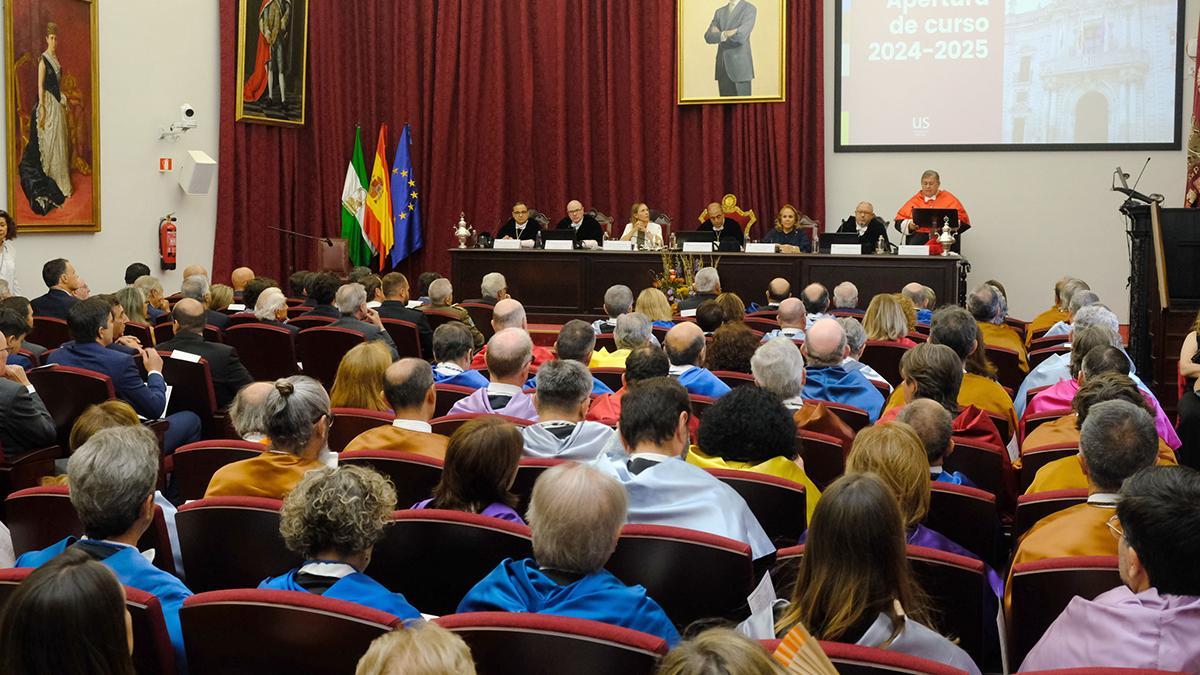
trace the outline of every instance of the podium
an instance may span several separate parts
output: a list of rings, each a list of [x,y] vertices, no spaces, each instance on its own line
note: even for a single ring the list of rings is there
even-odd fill
[[[318,260],[317,271],[333,273],[340,278],[347,278],[351,270],[348,254],[347,241],[342,238],[330,238],[326,240],[318,240],[313,242],[316,249],[316,259]]]

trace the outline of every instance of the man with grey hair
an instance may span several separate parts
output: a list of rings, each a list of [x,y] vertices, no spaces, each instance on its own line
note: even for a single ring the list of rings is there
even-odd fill
[[[198,274],[185,278],[181,286],[181,294],[183,298],[190,298],[197,301],[206,308],[205,315],[205,324],[212,325],[222,330],[228,325],[229,319],[226,314],[207,308],[211,298],[209,281],[206,276]]]
[[[596,334],[614,333],[617,318],[622,315],[633,311],[634,297],[631,289],[627,286],[618,284],[609,287],[606,291],[604,297],[604,306],[607,318],[594,321],[592,325],[593,329]]]
[[[342,317],[328,326],[355,331],[363,335],[365,341],[382,341],[388,348],[394,361],[398,356],[398,351],[393,340],[384,327],[377,311],[367,306],[367,294],[364,286],[359,283],[348,283],[338,288],[335,298],[335,305]]]
[[[179,664],[185,663],[179,612],[182,602],[193,594],[177,577],[154,566],[151,561],[155,555],[170,555],[171,551],[147,551],[145,555],[137,549],[138,542],[151,525],[155,515],[155,490],[158,478],[159,456],[155,435],[143,426],[103,428],[73,452],[68,465],[71,503],[77,514],[84,533],[84,539],[69,536],[45,549],[26,553],[16,560],[16,567],[39,567],[70,548],[81,550],[110,569],[122,584],[154,595],[160,603],[167,630]]]
[[[1064,276],[1057,280],[1054,286],[1054,301],[1051,308],[1041,313],[1026,325],[1026,347],[1030,345],[1035,336],[1039,336],[1049,328],[1062,321],[1068,321],[1070,304],[1073,295],[1080,290],[1091,290],[1087,283],[1079,279],[1068,276]]]
[[[866,411],[872,424],[878,419],[884,404],[883,394],[859,371],[849,371],[841,364],[849,354],[846,334],[841,325],[835,319],[822,319],[812,325],[807,334],[807,340],[801,349],[807,363],[806,374],[807,378],[803,394],[806,399],[830,402],[853,406]]]
[[[526,312],[522,304],[518,301],[509,297],[496,302],[492,315],[491,326],[494,334],[502,330],[513,328],[528,332],[528,324]],[[548,348],[534,344],[532,368],[536,368],[556,357]],[[487,367],[486,362],[487,345],[476,353],[470,365],[472,369],[483,369]]]
[[[829,410],[823,403],[804,400],[803,393],[806,378],[804,361],[800,351],[792,341],[779,337],[765,342],[758,347],[751,360],[751,370],[757,385],[779,397],[786,408],[792,412],[797,428],[833,436],[841,440],[845,450],[849,451],[854,438],[853,430]]]
[[[584,420],[589,408],[592,389],[592,377],[587,368],[580,363],[568,360],[556,360],[545,363],[537,372],[534,400],[539,422],[522,429],[525,456],[592,462],[600,457],[613,438],[613,429],[597,422]]]
[[[901,294],[912,301],[917,311],[917,323],[927,326],[931,323],[936,297],[931,288],[915,282],[911,282],[902,288]]]
[[[498,414],[534,421],[538,419],[531,397],[523,392],[523,386],[527,379],[532,361],[532,342],[527,332],[518,328],[507,328],[496,333],[488,343],[487,366],[489,373],[489,385],[454,403],[449,414],[467,413]]]
[[[842,360],[842,366],[848,371],[858,370],[870,381],[886,388],[890,393],[894,387],[870,366],[862,362],[861,358],[866,346],[867,336],[865,329],[857,319],[850,317],[838,317],[837,322],[842,326],[847,338],[848,355]]]
[[[229,409],[229,416],[235,431],[242,440],[258,443],[267,444],[267,427],[266,400],[273,388],[269,382],[253,382],[238,391]]]
[[[492,272],[483,276],[481,283],[481,299],[467,301],[495,306],[501,300],[510,297],[507,291],[507,282],[503,274],[496,272]]]
[[[447,322],[438,327],[433,334],[432,346],[434,358],[433,376],[436,384],[449,384],[477,389],[488,386],[488,380],[477,370],[471,369],[470,365],[473,348],[472,335],[465,325],[458,322]]]
[[[844,313],[859,315],[865,314],[865,312],[857,307],[859,300],[858,288],[851,281],[843,281],[834,288],[833,297],[833,305],[835,309],[840,310]]]
[[[1011,350],[1017,354],[1021,371],[1029,372],[1026,349],[1022,337],[1010,326],[1005,323],[1006,301],[1002,293],[996,287],[989,284],[983,284],[975,289],[970,295],[967,301],[967,309],[976,320],[983,343],[986,347],[996,347]]]
[[[393,422],[389,425],[372,428],[360,434],[347,445],[345,450],[363,450],[385,448],[390,450],[420,454],[439,459],[444,459],[449,440],[446,436],[434,433],[429,423],[435,412],[437,396],[432,371],[425,360],[417,358],[405,358],[392,363],[384,372],[383,394],[393,412]]]
[[[679,312],[694,310],[707,300],[715,300],[721,292],[721,281],[716,267],[705,267],[696,272],[693,282],[693,293],[678,303]]]
[[[427,314],[432,311],[453,314],[457,320],[464,324],[472,334],[475,349],[481,349],[486,341],[482,333],[478,330],[466,309],[454,304],[452,283],[447,279],[440,277],[431,283],[428,289],[430,304],[421,306],[417,309]]]
[[[609,353],[606,348],[594,352],[589,366],[594,367],[624,367],[625,361],[631,350],[653,342],[652,323],[646,315],[636,312],[629,312],[618,317],[614,333],[615,351]]]
[[[1083,308],[1100,303],[1100,299],[1098,295],[1090,290],[1081,289],[1072,295],[1067,307],[1069,316],[1064,320],[1058,321],[1045,332],[1042,337],[1049,337],[1067,335],[1071,334],[1073,318]]]
[[[697,324],[689,322],[681,322],[668,331],[665,341],[665,350],[670,362],[669,375],[685,388],[689,394],[718,398],[729,392],[731,388],[704,366],[706,350],[706,341],[702,330]]]
[[[258,323],[289,330],[294,337],[299,331],[299,327],[287,323],[287,305],[286,298],[281,290],[276,287],[269,287],[259,294],[253,309],[254,316]]]
[[[1117,538],[1111,535],[1109,528],[1119,497],[1118,493],[1124,481],[1139,470],[1155,463],[1159,442],[1153,419],[1145,409],[1124,400],[1112,400],[1095,404],[1090,409],[1080,431],[1080,463],[1088,478],[1089,494],[1087,502],[1063,510],[1039,520],[1021,539],[1014,556],[1013,565],[1049,558],[1080,556],[1117,556]]]
[[[142,291],[146,301],[146,310],[147,318],[153,323],[168,314],[170,306],[164,295],[164,290],[160,281],[149,274],[138,277],[132,285]]]
[[[473,587],[458,605],[457,612],[501,611],[508,612],[531,612],[592,620],[648,633],[673,645],[681,640],[669,617],[641,586],[627,586],[603,568],[614,551],[627,514],[628,500],[625,490],[616,480],[587,464],[567,461],[545,471],[534,484],[528,514],[534,558],[504,561]]]
[[[779,303],[778,308],[777,321],[780,327],[764,334],[762,341],[765,342],[776,337],[785,337],[791,340],[801,341],[805,339],[805,329],[807,325],[805,305],[799,298],[789,297]]]

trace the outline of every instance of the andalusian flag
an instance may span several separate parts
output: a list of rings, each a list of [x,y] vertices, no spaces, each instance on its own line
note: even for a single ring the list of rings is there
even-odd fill
[[[361,130],[356,126],[354,149],[352,159],[348,167],[342,195],[341,219],[342,223],[341,236],[347,243],[349,258],[354,266],[364,266],[368,264],[375,251],[371,243],[365,236],[365,214],[366,192],[364,188],[366,178],[361,141]]]
[[[386,159],[386,124],[382,124],[380,130],[370,182],[367,188],[365,227],[366,236],[380,256],[380,270],[384,269],[394,238],[392,226],[392,206],[389,182],[389,168]]]
[[[419,195],[410,150],[411,141],[410,126],[405,124],[395,155],[391,176],[394,211],[394,245],[391,251],[391,262],[394,266],[423,246],[423,240],[418,199]]]

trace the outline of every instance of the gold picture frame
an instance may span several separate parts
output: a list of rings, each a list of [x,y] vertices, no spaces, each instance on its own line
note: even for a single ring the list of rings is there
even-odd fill
[[[786,102],[786,20],[787,0],[738,0],[733,9],[729,10],[729,0],[677,0],[677,61],[676,66],[677,100],[680,105],[695,104],[762,102]],[[737,30],[751,34],[748,40],[739,39]]]
[[[8,211],[22,234],[41,232],[97,232],[101,230],[100,148],[98,46],[98,12],[95,0],[9,0],[4,2]]]
[[[308,0],[239,0],[236,85],[236,121],[288,126],[301,126],[305,125],[306,96]],[[248,6],[258,8],[252,16],[248,11]],[[246,39],[254,35],[252,44]]]

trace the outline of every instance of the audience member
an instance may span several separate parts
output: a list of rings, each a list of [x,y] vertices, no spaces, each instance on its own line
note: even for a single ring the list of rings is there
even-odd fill
[[[272,287],[266,289],[259,294],[253,309],[253,313],[257,322],[267,325],[288,330],[294,338],[299,332],[300,328],[287,322],[287,300],[280,289]]]
[[[383,395],[384,381],[384,373],[393,361],[384,343],[378,341],[358,344],[344,355],[339,363],[333,387],[330,392],[330,400],[332,408],[354,408],[378,411],[387,411],[391,410]]]
[[[335,303],[341,317],[329,325],[330,327],[343,328],[361,333],[367,342],[380,341],[386,345],[393,360],[398,358],[398,352],[394,342],[390,335],[383,327],[379,314],[366,306],[366,293],[364,287],[356,282],[339,287],[335,295]]]
[[[181,287],[181,297],[193,299],[201,304],[205,308],[204,319],[205,324],[212,325],[221,331],[229,324],[229,319],[226,314],[208,308],[212,299],[211,290],[207,276],[201,273],[185,277]]]
[[[714,300],[707,300],[699,305],[695,311],[695,322],[701,329],[705,336],[710,336],[726,322],[726,317],[725,308],[719,303]]]
[[[858,319],[851,317],[837,317],[837,321],[842,327],[846,335],[848,353],[841,363],[842,367],[848,371],[858,371],[882,392],[884,388],[890,392],[895,388],[870,366],[861,361],[867,342],[867,333]]]
[[[916,343],[907,338],[908,326],[906,317],[897,296],[889,294],[878,294],[871,300],[863,318],[862,324],[867,334],[867,340],[893,342],[905,347],[913,347]]]
[[[536,376],[537,384],[534,400],[539,422],[521,430],[526,456],[591,462],[600,457],[613,438],[614,433],[611,428],[597,422],[584,421],[589,408],[592,389],[592,378],[586,367],[577,361],[555,360],[542,365]],[[586,331],[588,325],[579,322]]]
[[[698,308],[704,302],[708,300],[715,300],[721,292],[721,281],[716,267],[704,267],[697,271],[693,277],[692,294],[678,302],[678,308],[681,312]]]
[[[465,413],[498,414],[529,420],[537,420],[537,415],[531,398],[523,392],[523,385],[527,379],[532,360],[532,342],[527,332],[517,328],[507,328],[496,333],[488,343],[487,366],[490,380],[487,386],[456,402],[450,410],[450,414]]]
[[[943,461],[954,451],[953,432],[953,416],[941,404],[929,399],[919,399],[903,407],[895,420],[909,425],[917,435],[924,449],[930,469],[930,479],[935,482],[942,482],[975,487],[974,483],[961,472],[944,470]]]
[[[449,439],[443,435],[433,433],[429,421],[433,417],[436,405],[436,395],[433,374],[425,361],[415,358],[405,358],[387,365],[382,377],[382,392],[387,408],[393,412],[394,418],[390,425],[372,428],[361,433],[346,446],[345,450],[361,450],[384,449],[392,451],[416,453],[440,459],[444,457]]]
[[[214,284],[210,287],[209,296],[209,300],[206,305],[208,309],[222,313],[227,310],[234,300],[233,289],[229,286],[222,284]]]
[[[532,492],[529,513],[534,558],[521,560],[505,560],[468,592],[457,608],[458,612],[494,611],[523,612],[567,616],[607,623],[655,635],[672,644],[679,642],[679,634],[661,607],[639,586],[627,586],[604,568],[616,547],[621,528],[626,520],[627,495],[618,483],[588,465],[570,462],[550,468],[538,478]]]
[[[184,352],[202,357],[208,364],[218,407],[223,408],[229,404],[239,389],[253,381],[252,377],[240,360],[234,347],[217,342],[206,341],[203,335],[205,315],[203,306],[189,298],[182,298],[173,309],[174,338],[158,345],[158,349]]]
[[[665,294],[657,288],[649,287],[639,293],[634,311],[642,314],[650,318],[654,327],[669,329],[674,326],[674,316],[669,302]]]
[[[238,297],[237,302],[243,306],[237,315],[241,316],[252,314],[258,299],[261,294],[268,289],[273,288],[279,289],[279,283],[274,279],[267,277],[255,276],[247,282],[243,290],[242,295]]]
[[[27,371],[33,367],[33,363],[29,356],[19,353],[23,348],[25,339],[31,328],[25,317],[13,310],[0,306],[0,333],[4,336],[3,343],[7,350],[5,364],[18,366]]]
[[[454,633],[428,621],[413,621],[374,640],[357,665],[355,675],[477,675],[469,648],[463,640]]]
[[[803,341],[805,337],[805,328],[807,327],[806,314],[803,301],[797,298],[788,297],[780,302],[777,307],[778,311],[777,318],[780,328],[765,333],[761,341],[765,342],[776,337],[781,336],[797,341]]]
[[[576,319],[568,322],[561,328],[556,339],[554,352],[559,360],[575,361],[583,365],[586,369],[592,359],[596,339],[596,335],[586,322]],[[589,374],[592,384],[591,395],[596,396],[613,393],[610,387],[600,380]],[[536,379],[532,378],[525,384],[526,388],[537,388]]]
[[[33,309],[29,300],[21,296],[12,296],[0,301],[0,309],[8,309],[13,311],[19,316],[24,318],[27,325],[32,329],[34,320],[34,314]],[[21,349],[24,349],[40,359],[44,356],[47,349],[43,346],[31,342],[27,340],[22,340]]]
[[[963,650],[925,625],[930,620],[923,595],[906,559],[904,520],[890,487],[874,473],[850,474],[835,481],[825,492],[807,532],[805,554],[800,560],[795,587],[789,592],[790,604],[775,626],[781,636],[793,629],[807,629],[815,639],[874,647],[885,647],[890,651],[921,657],[978,675],[980,670]]]
[[[765,295],[767,302],[765,305],[760,306],[756,303],[751,303],[747,308],[747,313],[767,313],[777,311],[784,300],[792,297],[790,283],[787,279],[778,277],[771,280],[768,285]]]
[[[138,278],[152,274],[149,266],[140,262],[136,262],[130,264],[126,269],[124,273],[124,281],[125,285],[129,286],[134,284]]]
[[[146,304],[145,314],[149,322],[157,322],[159,318],[168,315],[170,308],[170,303],[165,297],[163,288],[159,280],[147,274],[137,278],[133,285],[144,293]]]
[[[468,420],[450,436],[440,480],[434,489],[432,497],[413,505],[412,509],[441,509],[467,512],[519,523],[524,522],[514,509],[518,502],[517,496],[511,492],[522,450],[522,435],[513,424],[499,417],[485,416]]]
[[[1007,312],[1005,296],[999,289],[989,284],[983,284],[972,292],[967,301],[967,309],[975,319],[979,328],[982,341],[986,347],[997,347],[1014,351],[1018,355],[1021,371],[1029,372],[1029,368],[1025,346],[1021,337],[1012,327],[1003,322]]]
[[[740,321],[728,322],[715,331],[711,344],[707,345],[705,367],[712,371],[729,371],[749,374],[751,372],[750,361],[761,340],[757,333]]]
[[[1090,290],[1089,286],[1084,281],[1065,275],[1054,284],[1054,302],[1050,309],[1044,311],[1026,325],[1026,345],[1028,346],[1039,332],[1043,333],[1059,322],[1070,320],[1069,308],[1073,295],[1080,290]]]
[[[126,286],[111,294],[121,306],[128,322],[146,325],[150,323],[146,311],[147,306],[143,292],[134,286]]]
[[[807,331],[807,338],[801,350],[807,362],[806,379],[803,394],[804,398],[850,405],[866,411],[872,423],[878,419],[883,407],[884,399],[878,389],[868,381],[864,374],[858,370],[847,370],[842,364],[849,353],[845,331],[837,321],[830,317],[812,324]]]
[[[760,345],[751,361],[751,368],[757,385],[779,397],[784,407],[792,412],[795,424],[798,429],[825,434],[841,441],[845,452],[849,452],[855,432],[843,421],[834,414],[821,402],[805,400],[802,396],[805,380],[805,371],[803,359],[798,349],[787,338],[776,338]]]
[[[700,423],[697,444],[688,451],[686,461],[702,468],[743,470],[771,475],[804,485],[809,519],[820,497],[820,490],[807,476],[798,453],[795,421],[792,414],[774,393],[759,387],[741,386],[717,400],[708,410]]]
[[[715,301],[721,308],[724,314],[724,322],[739,322],[743,321],[746,312],[744,303],[735,293],[729,292],[723,292],[717,297]]]
[[[381,281],[381,288],[384,298],[376,310],[382,319],[395,319],[409,322],[415,325],[418,331],[421,348],[421,357],[428,359],[434,354],[432,342],[433,331],[424,313],[407,307],[410,300],[410,288],[408,280],[402,273],[393,272],[384,276]]]
[[[210,481],[204,497],[225,496],[250,496],[282,499],[294,488],[308,471],[321,468],[320,453],[327,446],[329,426],[332,420],[328,395],[318,381],[305,376],[293,376],[275,381],[266,401],[268,447],[259,456],[226,465],[217,470]]]
[[[495,304],[492,315],[491,324],[494,334],[502,330],[513,328],[528,333],[528,323],[525,309],[517,300],[510,298],[505,298]],[[556,355],[546,347],[535,345],[532,348],[532,367],[536,369],[544,363],[554,359]],[[486,344],[483,349],[477,352],[471,362],[471,368],[476,369],[486,368],[487,349]]]
[[[833,295],[833,307],[843,313],[862,316],[864,312],[858,308],[859,300],[859,295],[857,287],[851,281],[843,281],[834,288]]]
[[[1115,513],[1105,522],[1117,542],[1121,586],[1090,600],[1076,596],[1024,660],[1021,671],[1093,667],[1113,667],[1186,672],[1200,672],[1200,647],[1194,638],[1200,628],[1200,571],[1195,563],[1200,552],[1200,474],[1186,467],[1157,467],[1143,469],[1124,481]]]
[[[53,445],[57,435],[54,421],[42,400],[29,380],[25,370],[22,365],[1,365],[0,376],[0,447],[6,460],[12,461],[33,450]],[[0,353],[11,359],[9,333],[24,327],[24,321],[10,310],[0,310],[0,340],[3,344]],[[16,336],[19,345],[21,334]]]
[[[508,292],[507,282],[503,274],[496,272],[492,272],[484,275],[481,281],[481,297],[478,299],[468,300],[470,302],[490,305],[494,307],[500,300],[511,297]]]
[[[43,550],[25,553],[16,562],[16,567],[40,567],[68,549],[80,550],[112,570],[122,584],[153,594],[159,601],[178,664],[182,667],[185,661],[179,611],[184,599],[192,594],[177,577],[154,566],[137,548],[138,541],[150,526],[154,516],[154,494],[159,472],[159,456],[154,433],[141,426],[102,429],[72,454],[68,467],[71,503],[83,528],[84,538],[78,540],[71,535]]]
[[[830,304],[829,290],[819,283],[812,283],[805,287],[801,295],[806,311],[806,331],[818,320],[829,318],[834,318],[828,312]]]
[[[374,273],[373,272],[370,267],[364,266],[354,266],[351,270],[348,276],[348,283],[361,283],[361,280],[370,275]]]
[[[477,389],[487,387],[489,380],[478,371],[470,369],[473,345],[472,334],[464,324],[457,322],[448,322],[438,327],[433,334],[432,345],[435,364],[433,371],[435,383],[471,387]]]
[[[290,275],[288,281],[288,298],[303,300],[302,306],[314,306],[310,301],[310,295],[308,291],[308,287],[315,273],[305,270],[298,270]]]
[[[253,382],[237,392],[227,412],[235,432],[240,439],[265,445],[269,443],[267,436],[268,417],[266,404],[270,393],[274,388],[272,384],[267,382]]]
[[[453,287],[448,279],[438,278],[431,282],[429,288],[429,302],[420,308],[422,312],[437,311],[454,315],[457,320],[466,326],[472,335],[475,350],[481,349],[485,343],[484,336],[479,331],[467,311],[453,302]]]
[[[622,398],[629,389],[640,382],[659,377],[668,377],[670,362],[662,349],[649,346],[643,346],[631,351],[625,363],[625,369],[622,375],[622,388],[611,394],[603,394],[593,399],[585,419],[602,423],[610,427],[616,427],[619,421]],[[692,423],[693,431],[698,430],[698,420]]]
[[[418,276],[418,297],[417,301],[422,305],[427,305],[431,304],[431,300],[429,296],[429,289],[433,282],[444,277],[436,272],[424,272]]]
[[[688,445],[691,408],[685,388],[670,378],[655,378],[640,383],[629,389],[622,400],[619,428],[620,437],[628,457],[597,464],[611,473],[625,486],[630,498],[628,522],[683,527],[726,537],[748,544],[756,560],[774,553],[773,545],[742,497],[730,487],[703,470],[684,461],[682,457]]]
[[[652,324],[648,317],[636,312],[629,312],[618,317],[614,338],[616,350],[610,353],[605,347],[594,353],[589,365],[593,367],[624,367],[627,357],[632,350],[652,343]]]
[[[382,280],[380,276],[376,274],[372,274],[362,278],[359,282],[363,285],[367,299],[366,306],[371,309],[378,309],[384,299],[382,288]]]
[[[123,307],[114,294],[102,294],[95,297],[106,302],[109,308],[112,325],[112,335],[113,339],[107,348],[139,358],[143,346],[138,338],[125,335],[125,328],[129,322]],[[63,344],[72,344],[68,342]]]
[[[609,334],[615,332],[617,318],[622,315],[633,311],[634,298],[631,289],[624,285],[613,285],[606,290],[603,301],[607,318],[596,320],[592,325],[595,334]]]
[[[112,572],[86,552],[77,548],[70,548],[35,570],[11,592],[0,620],[0,671],[14,675],[103,673],[107,675],[134,675],[135,671],[131,655],[134,645],[125,593],[120,582]]]
[[[374,547],[383,537],[396,505],[396,490],[389,480],[370,468],[355,466],[342,466],[309,472],[284,499],[280,514],[280,534],[286,546],[305,562],[280,576],[265,579],[257,588],[314,593],[323,597],[352,602],[385,612],[402,619],[418,619],[422,614],[411,606],[402,594],[392,592],[363,572],[369,565]]]
[[[1085,307],[1100,303],[1100,299],[1097,294],[1089,290],[1079,290],[1073,294],[1068,306],[1068,317],[1064,320],[1060,320],[1045,332],[1042,337],[1070,336],[1072,330],[1071,323],[1075,314]]]
[[[341,318],[341,312],[333,305],[336,295],[341,284],[335,275],[325,272],[314,274],[307,284],[308,299],[305,304],[312,308],[301,316],[315,316],[326,317],[334,320]]]
[[[47,293],[29,301],[36,316],[56,318],[64,320],[68,320],[68,309],[79,301],[73,294],[84,283],[69,260],[58,258],[46,262],[42,269],[42,278],[48,289]]]
[[[911,301],[916,309],[918,324],[926,326],[930,325],[936,304],[936,296],[931,288],[914,282],[905,285],[900,294]]]
[[[730,391],[730,387],[701,365],[706,362],[706,342],[702,331],[698,325],[688,322],[682,322],[668,332],[665,341],[665,351],[671,363],[669,374],[683,386],[689,394],[719,398]]]
[[[246,286],[255,276],[254,271],[248,267],[238,267],[231,272],[230,281],[230,285],[235,297],[238,302],[242,300]]]
[[[778,664],[773,661],[771,656],[761,644],[730,628],[717,627],[708,629],[682,642],[669,652],[660,663],[655,675],[782,675],[787,672]]]

